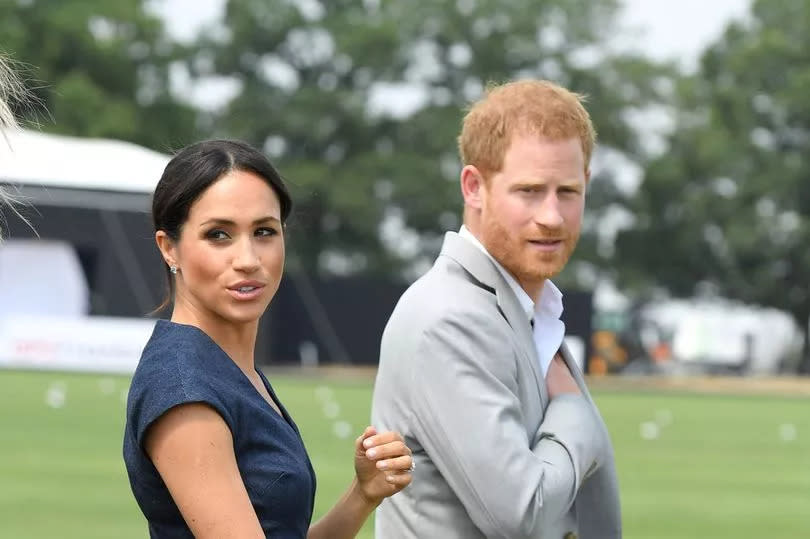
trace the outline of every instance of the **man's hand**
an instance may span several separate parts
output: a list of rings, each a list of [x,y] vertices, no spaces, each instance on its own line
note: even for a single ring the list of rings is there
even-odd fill
[[[556,354],[549,367],[546,379],[549,396],[552,399],[561,394],[571,394],[582,395],[578,386],[566,364],[559,354]]]

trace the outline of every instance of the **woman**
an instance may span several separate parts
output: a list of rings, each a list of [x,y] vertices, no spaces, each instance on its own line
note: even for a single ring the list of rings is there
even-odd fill
[[[124,454],[132,489],[149,525],[151,537],[229,537],[330,538],[353,537],[380,501],[410,484],[412,467],[410,451],[397,433],[378,433],[369,426],[355,442],[355,480],[330,512],[310,527],[316,480],[298,430],[261,372],[255,368],[254,353],[258,322],[279,287],[285,258],[284,223],[291,210],[291,198],[275,168],[258,152],[244,143],[220,140],[197,143],[180,151],[168,164],[156,188],[152,205],[156,242],[165,261],[173,305],[171,321],[158,320],[133,377],[127,405]]]

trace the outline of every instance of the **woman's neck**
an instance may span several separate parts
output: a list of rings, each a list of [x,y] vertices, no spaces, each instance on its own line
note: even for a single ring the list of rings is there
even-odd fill
[[[254,356],[258,327],[258,320],[243,323],[233,322],[211,314],[203,314],[198,311],[185,308],[175,305],[171,318],[172,322],[193,326],[198,328],[208,335],[239,367],[249,377],[255,376],[255,367]]]

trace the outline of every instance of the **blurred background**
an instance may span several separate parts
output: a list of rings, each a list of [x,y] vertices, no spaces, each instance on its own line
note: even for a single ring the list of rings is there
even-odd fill
[[[599,135],[580,246],[557,283],[565,293],[566,340],[588,377],[616,444],[627,537],[810,537],[810,443],[808,326],[810,307],[810,0],[624,0],[0,0],[0,52],[11,58],[35,99],[12,104],[25,126],[0,140],[0,184],[23,199],[25,221],[5,212],[0,262],[0,537],[144,537],[146,526],[130,494],[120,455],[126,388],[165,290],[162,262],[155,248],[149,215],[151,193],[172,152],[193,141],[216,137],[240,138],[262,148],[289,182],[296,206],[289,224],[287,274],[262,324],[256,355],[302,429],[319,476],[318,513],[330,505],[351,478],[351,439],[368,422],[370,395],[382,327],[402,291],[433,262],[445,231],[459,229],[461,209],[455,141],[466,104],[480,96],[487,83],[526,77],[548,78],[584,95]]]

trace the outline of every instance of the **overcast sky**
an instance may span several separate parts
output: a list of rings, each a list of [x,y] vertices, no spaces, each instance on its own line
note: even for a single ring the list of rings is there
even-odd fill
[[[721,34],[725,27],[731,20],[745,18],[752,0],[625,0],[623,19],[626,25],[640,28],[643,33],[637,44],[650,55],[659,59],[670,58],[676,59],[688,68],[692,68],[702,49]]]

